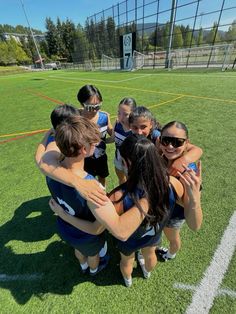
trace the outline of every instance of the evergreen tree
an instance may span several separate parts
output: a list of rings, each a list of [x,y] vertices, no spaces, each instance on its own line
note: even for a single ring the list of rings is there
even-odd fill
[[[57,29],[55,25],[51,19],[52,18],[46,18],[46,30],[47,28],[46,35],[46,40],[48,45],[49,53],[50,57],[52,55],[57,55],[59,50],[58,41],[59,41],[58,36],[58,34]]]
[[[218,32],[217,29],[217,25],[216,21],[213,25],[212,29],[210,31],[207,35],[206,38],[206,42],[210,45],[212,45],[220,41],[220,37]]]
[[[181,30],[179,26],[175,26],[174,29],[172,41],[172,47],[173,49],[178,48],[182,48],[183,46],[183,39]]]
[[[236,37],[236,20],[234,20],[229,28],[227,32],[226,37],[228,41],[234,41],[235,43]]]
[[[108,17],[106,25],[107,32],[109,56],[118,56],[118,40],[116,35],[116,31],[115,22],[113,18],[112,17]]]
[[[203,43],[203,30],[201,27],[198,32],[197,41],[196,39],[197,46],[201,46]]]

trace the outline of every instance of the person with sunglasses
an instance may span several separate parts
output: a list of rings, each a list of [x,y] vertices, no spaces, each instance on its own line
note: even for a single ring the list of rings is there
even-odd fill
[[[194,161],[195,160],[189,160],[187,154],[187,149],[190,144],[188,136],[188,130],[185,124],[177,121],[173,121],[168,123],[162,128],[161,135],[159,139],[159,144],[162,155],[166,163],[168,169],[171,169],[172,164],[177,160],[182,161],[184,169],[181,174],[185,173],[187,168],[193,170],[196,174],[198,171],[198,169]],[[176,205],[172,214],[164,229],[165,236],[166,236],[169,242],[169,249],[163,248],[163,247],[156,249],[161,261],[167,261],[175,258],[176,254],[179,250],[181,246],[180,229],[183,224],[185,220],[184,209],[181,205],[177,204]]]
[[[99,90],[93,85],[85,85],[78,91],[77,98],[83,108],[80,111],[81,115],[86,118],[90,121],[98,125],[100,131],[101,137],[101,142],[96,146],[93,156],[85,158],[85,171],[97,178],[100,183],[105,187],[105,179],[109,174],[107,158],[106,151],[106,138],[107,132],[111,137],[112,133],[112,126],[109,115],[107,112],[100,111],[102,104],[102,96]]]

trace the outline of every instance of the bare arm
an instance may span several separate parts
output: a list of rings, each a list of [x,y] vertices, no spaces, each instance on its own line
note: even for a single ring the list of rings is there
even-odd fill
[[[85,232],[93,235],[97,235],[103,232],[106,229],[96,220],[93,222],[87,221],[71,215],[65,212],[61,206],[57,203],[55,201],[52,197],[49,202],[49,205],[53,212],[55,213],[62,219],[68,223],[81,230]]]
[[[108,114],[108,130],[107,131],[110,136],[112,136],[113,131],[113,127],[110,120],[110,114]]]
[[[93,202],[98,205],[104,205],[108,200],[108,199],[104,190],[96,180],[85,180],[75,175],[71,171],[60,166],[59,159],[61,155],[57,147],[55,142],[49,144],[46,149],[46,140],[43,140],[39,145],[37,149],[35,158],[38,166],[41,172],[51,178],[69,186],[76,188],[83,197],[87,200]]]
[[[133,207],[120,216],[118,215],[114,206],[110,200],[106,205],[101,207],[96,207],[93,203],[88,202],[88,206],[98,221],[108,229],[113,236],[122,241],[126,241],[130,236],[139,226],[142,222],[145,217],[144,213],[141,213],[137,207]],[[146,198],[140,199],[140,204],[146,214],[148,211],[148,203]]]
[[[53,133],[52,129],[49,129],[45,134],[42,140],[38,146],[35,154],[35,161],[38,166],[39,164],[41,159],[46,150],[46,144],[49,136]]]
[[[174,161],[169,171],[170,175],[175,176],[179,175],[177,173],[177,172],[181,172],[181,173],[185,170],[183,166],[183,165],[187,166],[189,163],[198,161],[202,155],[203,152],[201,148],[190,143],[188,143],[187,146],[187,152],[182,156]]]
[[[186,170],[184,174],[179,173],[180,179],[184,187],[183,203],[184,207],[185,218],[188,225],[191,230],[196,231],[201,227],[203,217],[202,213],[201,204],[201,194],[200,190],[201,180],[201,163],[199,160],[198,165],[198,172],[196,173],[191,169],[186,168]]]

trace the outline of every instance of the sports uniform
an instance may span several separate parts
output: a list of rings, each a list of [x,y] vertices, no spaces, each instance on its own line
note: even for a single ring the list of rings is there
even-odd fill
[[[132,134],[132,132],[131,130],[125,131],[122,124],[121,123],[117,121],[114,127],[114,138],[116,150],[115,151],[114,164],[116,168],[122,171],[123,171],[122,159],[120,154],[119,149],[125,138]]]
[[[93,175],[94,176],[99,176],[102,178],[108,177],[109,173],[107,159],[106,149],[106,145],[105,141],[108,127],[108,115],[106,112],[98,111],[98,115],[99,115],[97,122],[101,135],[101,139],[100,143],[96,146],[93,156],[92,156],[85,158],[84,163],[84,167],[85,171]]]
[[[143,224],[129,237],[127,241],[122,241],[115,239],[118,250],[123,254],[127,256],[131,255],[134,252],[142,248],[150,246],[157,246],[161,240],[161,236],[162,230],[165,226],[166,218],[160,223],[154,226]],[[124,212],[128,211],[134,205],[133,201],[128,194],[127,194],[123,200],[123,208]],[[169,190],[169,202],[170,204],[168,216],[169,216],[175,204],[175,197],[172,187]],[[139,199],[143,197],[143,191],[137,189],[137,198]]]
[[[171,215],[169,220],[168,221],[165,227],[172,228],[180,229],[184,222],[185,222],[184,209],[181,205],[177,204],[176,204]],[[197,172],[197,167],[195,163],[190,163],[187,167]]]
[[[87,204],[87,201],[80,195],[78,191],[73,188],[47,177],[47,184],[52,196],[57,203],[62,206],[65,211],[69,214],[76,217],[89,221],[94,222],[96,219],[91,212]],[[105,232],[99,235],[92,235],[82,231],[61,219],[60,217],[57,218],[58,230],[60,235],[62,239],[66,241],[73,247],[81,252],[85,256],[93,256],[99,253],[99,252],[103,247],[105,243]],[[92,176],[87,174],[84,179],[90,180],[95,178]]]

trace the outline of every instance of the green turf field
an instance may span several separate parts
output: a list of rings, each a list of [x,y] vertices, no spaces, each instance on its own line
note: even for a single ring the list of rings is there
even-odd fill
[[[217,249],[236,209],[236,73],[232,72],[174,71],[170,72],[146,71],[115,73],[64,71],[54,71],[16,74],[0,76],[0,102],[1,106],[0,125],[0,149],[1,153],[0,176],[1,195],[0,234],[1,249],[0,258],[0,313],[165,313],[185,313],[188,307],[201,305],[204,300],[211,309],[209,313],[236,313],[236,257],[235,250],[236,239],[235,232],[236,228],[235,219],[231,223],[231,229],[224,237],[223,248],[218,253]],[[143,280],[140,268],[135,266],[133,277],[133,285],[129,290],[124,285],[118,268],[119,256],[110,242],[110,253],[112,257],[109,267],[92,280],[88,275],[82,275],[71,248],[60,240],[56,232],[55,218],[48,207],[49,194],[43,176],[36,167],[34,161],[34,152],[43,135],[31,132],[44,130],[50,127],[49,115],[57,103],[67,102],[79,106],[76,99],[78,88],[87,83],[97,85],[103,96],[103,110],[108,111],[114,121],[117,111],[117,104],[125,96],[134,97],[139,104],[149,107],[159,121],[163,124],[172,120],[179,120],[187,124],[192,142],[204,149],[202,160],[203,172],[203,182],[202,205],[204,216],[203,226],[196,234],[184,226],[182,230],[182,248],[175,260],[167,263],[159,263],[149,280]],[[113,160],[114,148],[112,143],[108,148],[110,173],[107,190],[111,190],[117,183],[113,168]],[[204,295],[195,303],[193,296],[198,293]],[[205,283],[205,278],[209,278],[209,283]]]

